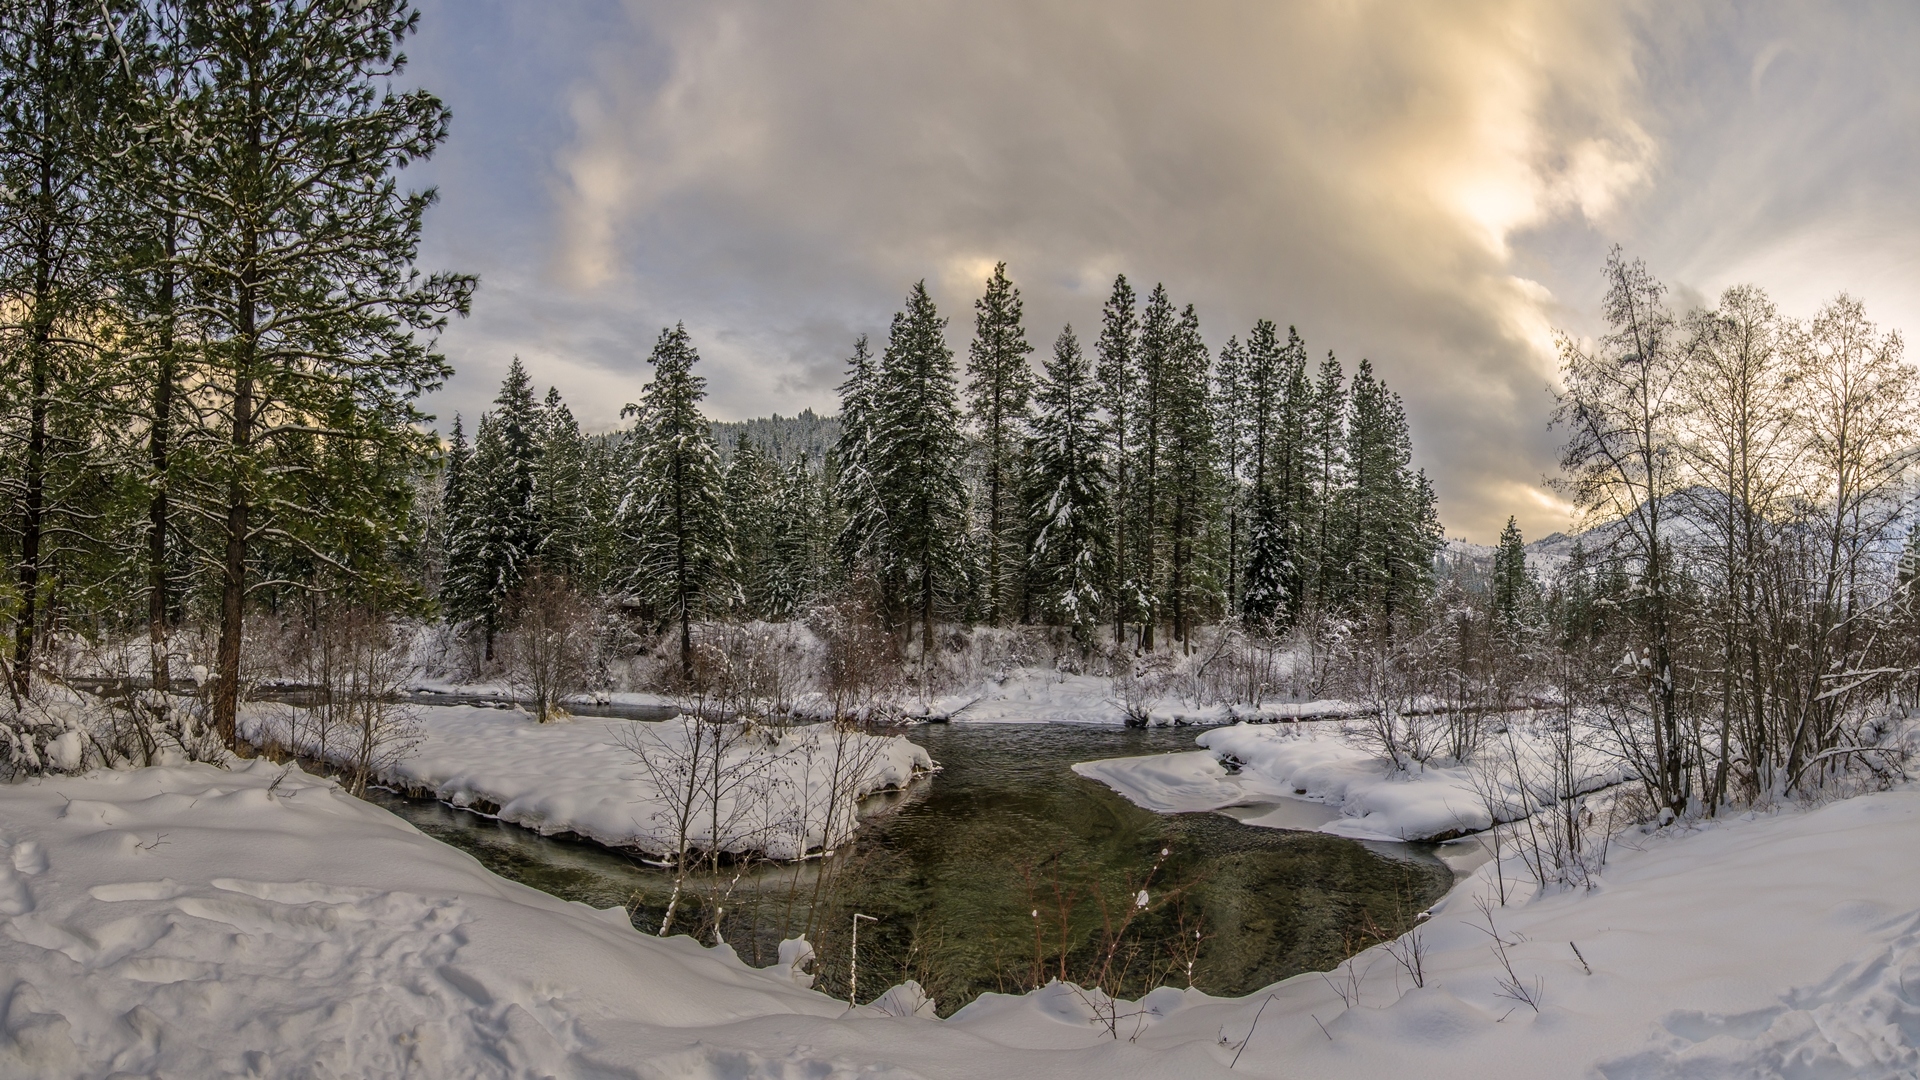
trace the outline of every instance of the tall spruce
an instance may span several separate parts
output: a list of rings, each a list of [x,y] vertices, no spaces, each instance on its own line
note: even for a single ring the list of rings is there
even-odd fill
[[[1310,530],[1317,510],[1313,442],[1314,392],[1307,370],[1305,346],[1294,327],[1289,327],[1288,340],[1281,353],[1285,380],[1275,450],[1274,482],[1286,539],[1286,553],[1282,583],[1284,598],[1280,609],[1283,625],[1292,625],[1304,610],[1310,588]]]
[[[1410,613],[1424,597],[1431,578],[1431,560],[1439,544],[1433,492],[1424,474],[1411,471],[1411,444],[1401,402],[1373,373],[1370,362],[1362,360],[1350,385],[1346,451],[1350,482],[1343,494],[1343,548],[1347,603],[1352,611],[1379,620],[1383,629],[1391,628],[1396,617]]]
[[[1163,443],[1165,563],[1164,605],[1174,639],[1191,651],[1192,629],[1198,622],[1216,613],[1209,599],[1218,592],[1212,568],[1210,529],[1216,517],[1218,482],[1217,460],[1208,391],[1210,356],[1202,338],[1196,309],[1190,304],[1184,308],[1169,351],[1162,398],[1164,421],[1159,436]]]
[[[472,450],[467,440],[461,415],[455,412],[441,482],[440,515],[443,565],[452,566],[455,547],[467,526],[468,514],[468,500],[472,493]],[[443,574],[442,581],[443,589],[448,578]],[[447,603],[443,590],[442,605]]]
[[[822,470],[814,467],[802,455],[774,473],[773,503],[761,576],[765,617],[772,619],[791,619],[819,596],[823,586],[823,569],[829,545],[825,479]]]
[[[953,353],[944,340],[946,320],[939,315],[922,281],[911,289],[905,310],[895,315],[877,372],[873,432],[876,487],[887,523],[889,557],[906,592],[897,599],[912,609],[921,626],[923,656],[931,657],[938,602],[961,579],[960,541],[964,534],[966,494],[961,468],[964,454]]]
[[[125,127],[138,133],[104,157],[107,224],[123,248],[112,283],[124,328],[122,364],[125,380],[130,497],[145,501],[143,519],[128,531],[139,536],[144,557],[149,675],[153,708],[163,716],[170,709],[172,628],[193,575],[190,538],[196,500],[187,479],[199,473],[200,433],[184,405],[197,354],[182,326],[180,253],[193,248],[194,220],[181,212],[180,196],[191,131],[180,123],[193,52],[181,32],[182,13],[176,5],[115,5],[111,13],[119,27],[112,40],[127,90],[114,101]]]
[[[280,458],[323,417],[328,440],[368,444],[416,456],[431,452],[414,402],[450,370],[430,344],[449,312],[466,311],[474,280],[460,275],[421,276],[413,269],[424,213],[435,197],[432,191],[402,192],[394,175],[401,166],[429,157],[448,131],[448,110],[428,91],[394,89],[406,63],[399,46],[418,26],[418,14],[403,0],[342,4],[269,4],[238,0],[203,0],[185,6],[185,38],[199,50],[186,87],[193,151],[173,193],[197,225],[193,248],[182,254],[183,283],[198,331],[209,341],[207,372],[195,395],[225,444],[209,475],[223,491],[219,571],[220,623],[211,714],[221,738],[232,744],[254,541],[296,521],[353,511],[365,492],[327,489],[323,507],[300,500],[298,462]]]
[[[1141,606],[1129,541],[1128,518],[1132,509],[1131,426],[1139,381],[1139,315],[1133,290],[1124,275],[1117,275],[1111,294],[1103,309],[1102,330],[1096,346],[1100,403],[1105,412],[1105,457],[1111,464],[1109,507],[1112,547],[1108,595],[1113,611],[1115,644],[1123,641],[1127,623],[1136,619]]]
[[[1123,594],[1135,609],[1140,624],[1139,647],[1150,652],[1154,646],[1155,628],[1161,615],[1162,579],[1164,568],[1163,503],[1166,493],[1162,471],[1171,387],[1180,346],[1178,319],[1164,285],[1155,284],[1141,316],[1138,344],[1138,390],[1130,417],[1132,430],[1131,473],[1126,526],[1128,577],[1122,584]]]
[[[1224,586],[1227,609],[1232,613],[1241,611],[1243,550],[1248,486],[1248,407],[1246,387],[1247,351],[1235,335],[1220,350],[1214,373],[1214,421],[1224,485],[1222,496],[1226,528],[1226,559],[1224,567]]]
[[[740,598],[746,614],[757,619],[771,617],[772,601],[773,544],[781,511],[780,501],[782,477],[774,461],[754,444],[749,435],[742,431],[733,447],[724,481],[727,514],[734,545]]]
[[[733,601],[734,556],[726,518],[724,479],[710,425],[698,408],[705,395],[705,380],[691,371],[699,358],[682,324],[662,331],[648,359],[655,372],[638,401],[622,410],[635,421],[631,432],[632,464],[621,509],[622,535],[632,556],[626,585],[679,627],[681,678],[690,684],[695,676],[691,634],[693,616],[707,606],[726,607]]]
[[[447,511],[450,535],[448,569],[443,581],[442,602],[451,618],[478,621],[485,659],[492,660],[497,636],[511,618],[506,606],[537,559],[542,537],[536,493],[540,462],[542,420],[527,373],[517,356],[511,363],[492,411],[481,416],[457,509]]]
[[[1524,541],[1515,517],[1511,516],[1499,536],[1492,568],[1491,594],[1492,608],[1497,626],[1508,635],[1517,634],[1523,625],[1535,590],[1527,565]]]
[[[589,577],[595,539],[592,487],[601,480],[591,469],[588,441],[556,388],[550,388],[537,414],[533,518],[536,524],[534,558],[545,573],[564,577],[576,588],[589,588],[596,584]]]
[[[1105,613],[1110,551],[1108,531],[1108,475],[1101,453],[1103,437],[1097,413],[1099,390],[1070,325],[1059,334],[1039,387],[1029,454],[1029,525],[1033,538],[1028,565],[1042,618],[1068,627],[1084,649],[1093,645]]]
[[[833,535],[833,547],[840,574],[850,583],[862,580],[889,596],[893,591],[885,580],[893,576],[895,568],[884,560],[889,542],[885,509],[879,494],[877,472],[880,465],[875,440],[878,375],[866,334],[858,337],[847,363],[847,376],[839,388],[841,426],[834,450],[832,487],[838,527]]]
[[[1345,376],[1338,358],[1330,351],[1319,366],[1313,386],[1308,422],[1308,469],[1313,495],[1313,513],[1309,527],[1307,576],[1311,579],[1312,607],[1325,612],[1339,600],[1341,578],[1339,516],[1342,490],[1346,482],[1345,427],[1346,397]]]
[[[1265,626],[1277,623],[1288,600],[1295,569],[1295,535],[1287,518],[1281,473],[1283,412],[1288,406],[1286,356],[1273,321],[1260,318],[1249,336],[1244,383],[1249,483],[1248,511],[1249,546],[1242,612],[1254,625]]]
[[[1033,350],[1024,333],[1020,293],[1006,276],[1004,262],[996,264],[982,297],[975,302],[976,326],[968,362],[968,410],[977,438],[983,524],[983,608],[988,625],[1000,625],[1016,602],[1026,529],[1020,510],[1021,458],[1033,385],[1032,373],[1027,357]]]

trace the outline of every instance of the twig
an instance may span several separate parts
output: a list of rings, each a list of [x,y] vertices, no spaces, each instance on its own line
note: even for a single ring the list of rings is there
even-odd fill
[[[1272,995],[1268,995],[1257,1011],[1255,1018],[1250,1026],[1248,1035],[1243,1039],[1229,1067],[1233,1069],[1242,1053],[1252,1038],[1262,1014],[1272,999]]]
[[[1310,1017],[1314,1019],[1316,1023],[1331,1042],[1333,1038],[1330,1033],[1321,1022],[1317,1020],[1317,1015],[1310,1013]]]
[[[1591,967],[1585,960],[1578,947],[1574,942],[1569,941],[1569,945],[1572,950],[1581,964],[1586,974],[1590,976],[1593,974]]]

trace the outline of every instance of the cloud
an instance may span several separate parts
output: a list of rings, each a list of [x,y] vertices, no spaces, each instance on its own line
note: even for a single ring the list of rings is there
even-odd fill
[[[1554,296],[1515,268],[1514,239],[1558,221],[1601,222],[1647,183],[1659,156],[1640,119],[1633,29],[1617,5],[1484,0],[1443,5],[1336,2],[1314,4],[978,3],[627,6],[635,37],[658,43],[665,69],[634,64],[621,42],[607,43],[569,91],[574,137],[556,156],[554,274],[572,290],[665,321],[684,317],[707,357],[716,411],[736,415],[833,403],[829,391],[854,332],[879,332],[911,281],[926,277],[962,345],[985,270],[1003,258],[1028,299],[1030,337],[1045,342],[1068,320],[1088,330],[1116,271],[1196,303],[1214,345],[1263,316],[1298,325],[1312,349],[1371,359],[1408,402],[1421,461],[1434,474],[1450,528],[1488,536],[1513,512],[1536,529],[1559,527],[1537,487],[1554,458],[1544,422]]]

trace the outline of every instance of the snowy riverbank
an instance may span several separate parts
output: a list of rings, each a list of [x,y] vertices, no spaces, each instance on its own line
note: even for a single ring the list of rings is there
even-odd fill
[[[1374,1077],[1414,1071],[1443,1080],[1496,1077],[1909,1076],[1920,1063],[1920,1025],[1909,987],[1920,973],[1920,793],[1902,789],[1816,808],[1621,838],[1598,887],[1528,898],[1517,890],[1491,912],[1514,978],[1539,1000],[1539,1011],[1513,998],[1474,898],[1495,895],[1492,866],[1459,885],[1423,926],[1423,989],[1380,947],[1355,959],[1356,980],[1305,974],[1238,1001],[1167,989],[1122,1010],[1121,1039],[1107,1038],[1076,993],[1058,985],[1023,997],[988,995],[945,1022],[859,1011],[688,940],[642,937],[618,910],[599,912],[506,881],[326,781],[256,761],[225,771],[205,766],[105,772],[0,787],[0,1077],[166,1075],[890,1077]]]
[[[1238,724],[1202,732],[1194,742],[1203,749],[1188,752],[1087,762],[1074,766],[1077,774],[1108,785],[1138,806],[1161,813],[1205,812],[1233,807],[1303,800],[1324,805],[1339,816],[1317,826],[1318,831],[1365,840],[1400,841],[1445,838],[1487,829],[1496,815],[1503,821],[1514,820],[1542,802],[1522,792],[1510,769],[1477,774],[1471,768],[1438,764],[1399,769],[1339,724],[1292,725]],[[1575,761],[1574,790],[1587,791],[1618,782],[1622,774],[1617,764],[1583,748]],[[1521,730],[1517,717],[1510,747],[1528,776],[1548,773],[1541,738]],[[1281,812],[1268,821],[1257,815],[1239,817],[1248,824],[1298,828],[1299,817]],[[1488,750],[1496,757],[1505,746]]]
[[[705,725],[706,741],[693,747],[691,727],[678,721],[654,722],[577,718],[540,724],[520,710],[464,706],[417,708],[418,742],[379,772],[378,783],[489,813],[545,834],[574,833],[605,845],[663,854],[675,850],[685,797],[664,774],[692,773],[712,779],[713,725]],[[793,858],[850,834],[859,799],[876,791],[902,787],[935,765],[925,751],[904,737],[863,734],[820,724],[789,728],[725,729],[720,766],[720,804],[686,815],[691,847],[709,849],[717,829],[722,850]],[[320,747],[305,710],[257,703],[242,712],[242,735],[257,745],[273,742],[311,757],[341,758],[345,750]]]

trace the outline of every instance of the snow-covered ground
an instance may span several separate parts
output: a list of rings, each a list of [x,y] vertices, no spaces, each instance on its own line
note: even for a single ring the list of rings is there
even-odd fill
[[[1423,840],[1488,829],[1496,812],[1502,821],[1515,819],[1540,800],[1524,798],[1509,770],[1477,773],[1472,768],[1437,764],[1399,769],[1338,724],[1238,724],[1202,732],[1195,740],[1202,750],[1079,763],[1076,773],[1106,784],[1142,808],[1164,813],[1198,812],[1299,799],[1323,804],[1340,815],[1317,826],[1319,831],[1360,839],[1392,841]],[[1620,780],[1619,765],[1583,749],[1574,788],[1585,792]],[[1516,725],[1514,747],[1529,776],[1545,774],[1540,739]],[[1248,824],[1300,828],[1298,816],[1282,812],[1238,817]],[[1502,746],[1487,749],[1496,760]]]
[[[1421,928],[1423,989],[1380,947],[1353,961],[1353,979],[1305,974],[1238,1001],[1167,989],[1120,1009],[1118,1040],[1092,1022],[1082,995],[1058,985],[1021,997],[989,995],[945,1021],[847,1009],[777,970],[751,971],[723,949],[640,936],[619,911],[597,912],[506,881],[326,781],[257,761],[224,771],[207,765],[108,772],[0,786],[0,1077],[144,1075],[694,1077],[1345,1077],[1416,1075],[1439,1078],[1902,1077],[1920,1070],[1920,792],[1872,794],[1818,808],[1619,839],[1598,886],[1493,905],[1491,931],[1507,944],[1503,966],[1474,898],[1495,895],[1490,865],[1459,885]]]
[[[1130,720],[1124,691],[1110,676],[1069,673],[1045,666],[1022,666],[980,680],[964,689],[929,695],[907,694],[899,705],[909,718],[971,723],[1056,723],[1119,726]],[[1140,700],[1152,725],[1216,725],[1238,721],[1281,721],[1352,716],[1360,707],[1337,699],[1266,703],[1256,706],[1200,700],[1206,696],[1176,689],[1162,689]],[[669,694],[643,691],[605,691],[577,697],[580,703],[625,705],[646,708],[675,708],[678,700]],[[511,690],[499,683],[465,683],[443,680],[418,680],[416,687],[424,692],[511,699]],[[827,701],[818,693],[800,693],[793,702],[796,716],[825,719],[831,713]]]
[[[676,851],[683,787],[689,782],[713,786],[713,724],[696,729],[678,720],[655,722],[578,718],[539,724],[521,710],[463,706],[416,708],[419,741],[381,772],[380,783],[432,795],[455,806],[475,807],[545,834],[572,832],[610,846],[635,847],[658,854]],[[722,849],[792,858],[850,834],[859,798],[879,790],[902,787],[934,764],[924,749],[899,736],[870,735],[821,724],[789,728],[723,729],[718,810],[705,804],[687,820],[692,847],[707,849],[717,830]],[[323,754],[315,732],[305,725],[309,712],[287,706],[255,704],[242,711],[241,734],[256,744],[276,743],[311,755],[341,759],[340,739]]]
[[[1051,668],[1020,667],[961,691],[910,702],[910,713],[949,719],[956,722],[1123,724],[1130,718],[1124,692],[1110,676],[1069,674]],[[1199,696],[1165,688],[1139,701],[1153,725],[1215,725],[1240,720],[1277,720],[1344,715],[1354,710],[1349,704],[1334,700],[1265,704],[1259,707],[1200,701]]]

